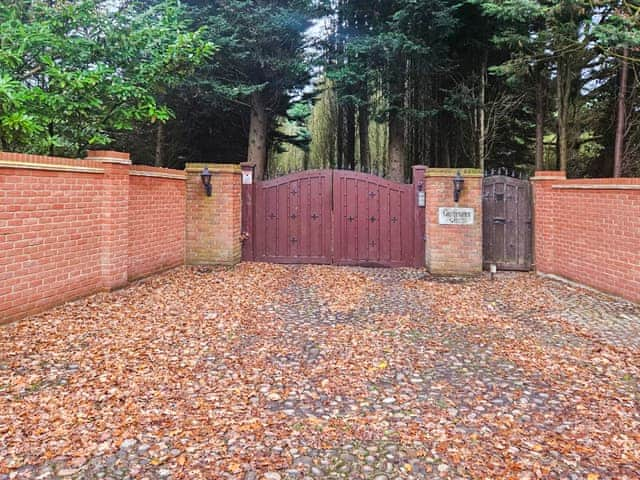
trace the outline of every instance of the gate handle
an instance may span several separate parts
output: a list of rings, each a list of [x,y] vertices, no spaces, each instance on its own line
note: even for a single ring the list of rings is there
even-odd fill
[[[506,219],[502,218],[494,218],[493,223],[496,224],[504,224],[506,223]]]

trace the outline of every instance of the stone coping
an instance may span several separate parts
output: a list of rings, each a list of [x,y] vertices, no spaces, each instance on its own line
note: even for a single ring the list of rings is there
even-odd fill
[[[56,171],[60,172],[83,173],[100,174],[104,173],[104,169],[96,167],[97,168],[80,165],[74,165],[56,164],[38,163],[4,160],[0,160],[0,168],[28,169],[33,170]]]
[[[457,175],[458,171],[462,177],[472,177],[470,178],[479,177],[483,177],[484,175],[482,170],[473,168],[427,168],[425,172],[425,177],[454,177]]]
[[[149,177],[158,178],[174,179],[181,180],[186,180],[186,173],[175,173],[155,171],[141,170],[132,170],[128,173],[133,176]]]
[[[184,170],[188,173],[201,173],[204,168],[207,167],[211,173],[226,173],[239,174],[241,173],[241,169],[240,165],[236,164],[227,164],[205,163],[187,163]]]
[[[640,185],[628,184],[563,184],[559,185],[552,185],[552,189],[574,189],[597,190],[640,190]]]
[[[534,172],[534,176],[530,178],[531,181],[550,180],[556,180],[554,181],[562,180],[566,180],[566,172],[558,170],[538,170]]]

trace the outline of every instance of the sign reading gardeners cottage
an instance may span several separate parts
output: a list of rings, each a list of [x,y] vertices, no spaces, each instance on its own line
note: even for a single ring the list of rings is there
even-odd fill
[[[439,224],[444,225],[472,225],[474,222],[474,208],[443,207],[439,207]]]

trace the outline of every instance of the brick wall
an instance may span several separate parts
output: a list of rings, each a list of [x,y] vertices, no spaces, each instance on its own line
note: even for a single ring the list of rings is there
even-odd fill
[[[212,175],[212,197],[207,197],[203,187],[200,174],[206,164],[190,163],[186,165],[187,179],[187,206],[188,204],[186,234],[187,256],[186,260],[188,264],[237,264],[241,259],[241,170],[239,165],[229,165],[211,164],[207,165]]]
[[[537,272],[557,275],[638,302],[640,298],[640,178],[566,180],[563,172],[538,171],[533,180],[535,231],[535,264]]]
[[[482,172],[472,169],[427,169],[425,175],[426,206],[425,211],[426,218],[425,235],[426,252],[425,257],[428,270],[434,274],[473,274],[482,272]],[[439,207],[456,207],[474,208],[474,221],[472,225],[439,225]],[[453,193],[453,178],[459,170],[464,178],[464,186],[458,204],[454,204]]]
[[[133,166],[130,172],[129,181],[128,249],[128,280],[136,279],[161,270],[184,264],[185,256],[186,185],[184,172],[179,172],[153,167]]]
[[[85,161],[71,161],[67,159],[0,153],[0,321],[13,319],[23,314],[42,310],[51,305],[96,291],[102,285],[101,254],[101,224],[104,171],[101,164]]]
[[[91,152],[87,159],[80,160],[8,153],[0,152],[0,322],[12,320],[100,290],[117,288],[133,278],[182,263],[184,258],[184,178],[182,171],[131,167],[128,154],[113,152]],[[156,176],[141,177],[141,170]],[[158,254],[162,242],[165,254]]]

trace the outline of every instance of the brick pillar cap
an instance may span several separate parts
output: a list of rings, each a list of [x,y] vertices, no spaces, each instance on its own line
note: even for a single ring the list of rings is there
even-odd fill
[[[125,152],[121,152],[104,150],[93,150],[87,152],[86,158],[90,160],[98,161],[104,163],[113,163],[120,164],[131,165],[130,154]]]
[[[252,162],[241,162],[240,165],[241,168],[255,168],[256,164]]]

